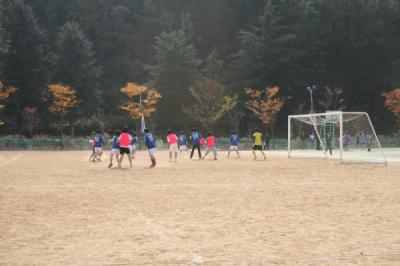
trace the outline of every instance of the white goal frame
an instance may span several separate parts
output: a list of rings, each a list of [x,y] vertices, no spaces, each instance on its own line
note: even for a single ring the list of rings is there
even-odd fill
[[[317,127],[316,121],[317,117],[325,117],[325,119],[336,116],[338,118],[337,122],[339,125],[339,142],[340,162],[343,163],[349,162],[344,159],[344,147],[343,143],[344,129],[344,118],[343,120],[344,115],[352,115],[360,117],[365,116],[366,117],[376,142],[378,148],[382,156],[382,163],[387,164],[387,160],[376,132],[371,120],[369,114],[365,112],[350,112],[334,111],[323,113],[317,113],[298,115],[288,115],[288,158],[292,158],[292,120],[297,118],[298,119],[310,119],[310,125],[312,125],[316,134],[316,139],[319,143],[325,158],[328,159],[327,151],[320,133]],[[367,162],[374,163],[376,161],[365,161]]]

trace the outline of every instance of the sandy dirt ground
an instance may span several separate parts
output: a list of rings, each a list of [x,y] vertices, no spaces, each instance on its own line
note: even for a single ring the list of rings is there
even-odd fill
[[[253,161],[249,152],[243,154],[243,160],[225,158],[226,154],[220,154],[220,161],[190,161],[183,158],[177,163],[168,163],[167,152],[157,152],[159,166],[155,169],[144,169],[149,163],[147,153],[139,153],[132,169],[108,169],[106,160],[100,163],[88,163],[88,152],[0,152],[0,265],[192,265],[196,264],[217,265],[400,265],[400,165],[342,165],[335,161],[296,159],[291,160],[272,154],[267,161]]]

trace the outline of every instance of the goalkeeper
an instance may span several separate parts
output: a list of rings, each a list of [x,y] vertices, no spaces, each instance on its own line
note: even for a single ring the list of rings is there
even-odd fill
[[[265,161],[267,159],[266,156],[266,155],[263,150],[263,136],[259,129],[257,128],[256,128],[252,136],[253,140],[253,144],[252,151],[254,159],[255,160],[257,159],[256,152],[256,151],[260,151],[264,158]]]

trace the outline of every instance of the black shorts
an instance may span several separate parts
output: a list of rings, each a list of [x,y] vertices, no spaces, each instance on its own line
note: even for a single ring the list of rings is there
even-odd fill
[[[121,155],[126,154],[130,154],[130,149],[126,147],[120,147],[120,153]]]
[[[262,151],[263,149],[262,145],[253,145],[253,150],[255,150]]]

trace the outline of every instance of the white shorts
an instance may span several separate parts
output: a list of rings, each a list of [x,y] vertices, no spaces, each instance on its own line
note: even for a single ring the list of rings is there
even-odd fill
[[[136,150],[136,145],[129,145],[128,147],[131,152],[134,152],[132,151]]]
[[[118,155],[120,153],[120,149],[111,149],[111,154],[114,155]]]
[[[180,147],[179,145],[179,150],[182,151],[187,151],[188,149],[189,148],[185,145],[181,145]]]
[[[154,149],[149,149],[149,154],[152,158],[153,157],[155,156],[156,148],[152,148]]]
[[[96,153],[101,152],[103,152],[103,148],[101,147],[95,147],[95,151]]]
[[[178,146],[175,142],[175,144],[170,144],[169,149],[170,152],[178,152]]]
[[[230,148],[231,151],[238,151],[238,146],[236,145],[231,145]]]

